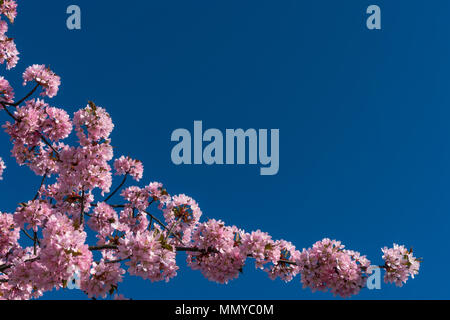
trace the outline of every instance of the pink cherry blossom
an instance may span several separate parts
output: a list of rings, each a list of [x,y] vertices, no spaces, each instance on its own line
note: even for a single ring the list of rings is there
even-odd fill
[[[58,213],[50,216],[43,230],[42,247],[40,254],[40,261],[45,268],[52,271],[51,282],[58,287],[62,287],[67,280],[73,275],[74,270],[79,270],[82,274],[89,271],[93,261],[93,256],[86,243],[87,232],[76,230],[72,221],[66,216]]]
[[[2,158],[0,158],[0,180],[4,179],[3,178],[2,176],[4,171],[6,168],[6,166]]]
[[[17,15],[17,5],[16,1],[12,0],[4,0],[0,2],[0,14],[2,14],[6,16],[10,21],[12,23],[13,23]]]
[[[289,263],[289,261],[295,261],[299,257],[300,253],[295,247],[292,243],[284,240],[275,241],[273,250],[280,253],[278,261],[271,266],[265,270],[268,274],[272,281],[278,277],[282,280],[286,282],[290,281],[298,274],[300,270],[298,266],[294,264]]]
[[[236,227],[228,227],[221,221],[213,220],[200,224],[193,234],[193,242],[196,248],[201,250],[198,252],[189,252],[187,260],[189,266],[195,270],[200,270],[205,277],[212,281],[220,283],[227,283],[231,280],[237,278],[242,270],[247,257],[246,253],[238,244],[239,234],[243,232]]]
[[[64,139],[68,137],[72,130],[72,123],[69,116],[65,110],[53,107],[48,107],[44,109],[47,116],[44,122],[41,126],[41,132],[52,141],[58,141]]]
[[[39,227],[43,226],[44,222],[54,213],[52,208],[46,201],[40,200],[34,200],[27,203],[22,204],[22,206],[17,209],[14,215],[14,219],[17,224],[23,229],[26,224],[28,229],[32,228],[37,233]]]
[[[127,188],[122,191],[121,196],[128,202],[126,205],[132,208],[135,208],[140,211],[145,211],[149,205],[149,199],[151,195],[149,191],[145,188],[140,188],[136,186],[132,186]]]
[[[135,233],[128,233],[125,238],[120,240],[119,247],[119,257],[131,259],[125,263],[128,267],[128,274],[139,276],[144,279],[148,279],[153,282],[163,280],[168,281],[177,275],[178,266],[176,264],[175,255],[176,257],[175,249],[171,244],[170,240],[166,239],[159,229],[152,231],[139,231]]]
[[[0,102],[7,102],[9,103],[13,101],[14,97],[14,93],[13,89],[5,78],[0,76]]]
[[[400,287],[405,283],[406,283],[409,277],[414,278],[418,273],[420,266],[420,260],[413,256],[413,251],[406,249],[403,245],[399,245],[394,243],[393,248],[389,248],[385,247],[382,249],[383,257],[382,257],[385,261],[385,265],[386,271],[384,279],[385,283],[394,283]]]
[[[304,249],[300,255],[296,260],[301,272],[301,281],[304,287],[309,287],[313,292],[317,290],[322,291],[330,290],[333,294],[348,297],[358,293],[365,285],[365,271],[370,265],[371,262],[357,252],[343,249],[346,248],[338,241],[325,239],[314,244],[312,248]]]
[[[13,215],[5,213],[0,213],[0,265],[3,258],[10,250],[16,246],[18,241],[20,237],[20,230],[16,223],[15,223]]]
[[[175,233],[182,236],[183,242],[189,242],[191,238],[191,235],[198,223],[202,214],[201,210],[195,200],[183,194],[177,196],[173,196],[170,201],[166,204],[166,208],[164,210],[164,217],[167,224],[172,230]]]
[[[259,269],[264,269],[264,265],[268,263],[277,264],[280,259],[281,255],[281,250],[280,246],[276,245],[275,246],[275,242],[269,234],[259,230],[252,232],[243,234],[241,242],[242,244],[242,249],[246,255],[252,256],[255,260],[255,267]]]
[[[119,227],[119,218],[115,210],[110,206],[103,202],[99,202],[93,211],[93,216],[89,219],[88,224],[91,229],[99,233],[102,237],[106,237],[112,234],[114,230]]]
[[[7,69],[12,69],[17,65],[19,58],[19,53],[16,47],[16,45],[13,39],[8,37],[6,33],[8,30],[8,24],[4,21],[0,19],[0,64],[6,63]],[[4,7],[0,5],[0,12],[5,12]],[[8,13],[11,18],[13,16]]]
[[[31,66],[26,69],[23,75],[24,80],[23,85],[26,85],[28,82],[35,81],[43,88],[42,96],[47,96],[52,99],[57,93],[59,89],[61,82],[60,77],[58,76],[52,71],[44,65],[38,65],[36,64]]]
[[[133,177],[136,181],[139,181],[143,176],[143,166],[141,161],[131,159],[131,158],[123,156],[118,159],[115,160],[114,165],[115,170],[117,175],[124,175],[128,174]]]
[[[98,298],[106,298],[107,294],[114,292],[118,288],[118,284],[123,281],[123,275],[125,274],[125,270],[120,267],[120,263],[109,263],[116,258],[111,254],[106,254],[104,258],[99,262],[93,262],[90,272],[85,274],[82,280],[81,289],[88,294],[89,298],[95,297]]]
[[[114,127],[110,115],[103,108],[99,107],[92,103],[90,103],[86,108],[82,109],[75,113],[73,121],[75,126],[76,132],[81,144],[84,146],[94,143],[100,143],[104,140],[108,139]]]

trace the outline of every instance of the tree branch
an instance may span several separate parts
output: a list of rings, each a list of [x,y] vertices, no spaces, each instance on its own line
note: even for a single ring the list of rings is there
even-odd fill
[[[40,185],[36,194],[34,198],[33,199],[34,202],[39,196],[41,189],[44,184],[45,181],[47,177],[48,171],[46,171],[41,181]]]
[[[24,97],[17,102],[13,103],[9,103],[5,102],[1,104],[3,104],[15,107],[19,106],[22,103],[27,99],[33,95],[36,90],[37,90],[40,85],[38,82],[33,89]]]
[[[114,196],[115,193],[120,190],[120,189],[125,183],[128,176],[128,173],[126,173],[122,181],[116,189],[109,195],[109,196],[102,201],[106,203],[112,196]]]

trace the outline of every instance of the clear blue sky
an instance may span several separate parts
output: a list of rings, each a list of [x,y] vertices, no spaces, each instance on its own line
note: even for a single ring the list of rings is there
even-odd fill
[[[8,34],[15,38],[22,56],[17,69],[3,73],[16,87],[16,96],[22,96],[20,74],[31,63],[46,63],[63,78],[60,93],[51,103],[72,113],[92,100],[109,111],[116,126],[112,136],[116,155],[130,155],[143,161],[145,166],[145,183],[163,181],[171,194],[186,193],[198,201],[206,217],[220,219],[248,230],[260,229],[295,243],[298,248],[308,247],[324,237],[342,240],[349,248],[360,251],[378,265],[382,262],[380,248],[395,242],[412,246],[424,260],[419,277],[401,288],[383,284],[380,291],[365,291],[356,298],[375,299],[449,299],[448,288],[450,282],[443,270],[449,265],[450,197],[450,30],[448,26],[449,1],[349,1],[185,0],[155,1],[129,0],[125,2],[74,0],[20,1],[20,15]],[[205,128],[280,128],[280,173],[275,176],[259,176],[259,166],[174,166],[170,158],[172,131],[178,128],[192,129],[194,120],[202,120]],[[129,276],[120,287],[121,294],[137,299],[328,299],[333,295],[302,290],[299,278],[287,284],[271,280],[250,263],[240,278],[224,286],[207,281],[199,272],[186,268],[184,253],[177,259],[180,266],[179,276],[168,283],[153,283]],[[40,179],[25,168],[19,168],[9,155],[10,145],[3,130],[0,134],[0,154],[8,164],[4,182],[0,183],[1,210],[11,212],[18,202],[32,199]],[[369,4],[378,4],[382,10],[382,31],[368,31],[365,26],[365,10]],[[66,27],[66,7],[77,3],[82,9],[82,31],[69,31]],[[77,290],[45,294],[46,299],[84,297]],[[7,119],[5,114],[0,114],[2,123]]]

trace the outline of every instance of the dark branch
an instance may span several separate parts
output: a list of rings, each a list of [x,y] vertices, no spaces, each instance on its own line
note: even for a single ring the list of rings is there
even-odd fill
[[[13,103],[6,103],[4,104],[16,107],[20,105],[22,103],[27,99],[33,95],[34,93],[38,88],[40,84],[38,82],[35,86],[27,95],[17,102]]]
[[[128,176],[128,172],[124,177],[122,181],[118,187],[104,200],[102,201],[106,203],[113,195],[114,197],[114,194],[118,192],[125,183]]]

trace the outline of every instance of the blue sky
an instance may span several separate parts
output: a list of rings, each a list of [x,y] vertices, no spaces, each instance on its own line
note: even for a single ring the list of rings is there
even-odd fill
[[[186,193],[198,201],[206,218],[216,218],[250,231],[260,229],[292,242],[299,248],[307,247],[325,237],[341,240],[349,248],[360,251],[376,264],[382,263],[380,248],[395,242],[414,247],[416,255],[425,258],[419,276],[402,288],[383,284],[381,290],[364,290],[356,299],[447,299],[449,281],[442,270],[449,264],[450,160],[450,30],[448,26],[449,2],[377,1],[230,0],[224,1],[189,0],[151,1],[129,0],[120,5],[102,0],[19,1],[20,13],[9,35],[15,38],[22,57],[18,68],[3,73],[16,86],[16,96],[22,96],[20,74],[32,63],[48,64],[62,79],[60,94],[50,102],[73,113],[91,100],[108,110],[116,125],[112,138],[116,155],[129,155],[143,161],[145,168],[143,185],[153,181],[163,181],[171,194]],[[259,166],[175,166],[171,161],[171,132],[179,127],[193,130],[193,120],[202,120],[204,128],[251,128],[280,129],[280,170],[277,176],[259,176]],[[179,254],[180,275],[168,283],[153,283],[129,276],[120,287],[121,294],[136,299],[333,299],[330,293],[314,293],[302,289],[298,278],[287,284],[270,280],[250,262],[239,279],[223,286],[208,281],[198,272],[185,268],[185,254]],[[12,212],[18,203],[32,198],[40,180],[26,168],[19,168],[9,155],[10,145],[3,131],[0,135],[0,155],[6,160],[8,168],[0,185],[1,211]],[[382,31],[369,31],[365,26],[365,9],[372,4],[380,5],[382,12]],[[80,5],[82,12],[82,31],[69,31],[66,27],[66,7],[72,4]],[[76,291],[46,293],[44,299],[78,299],[84,296]],[[5,114],[0,114],[2,123],[7,119]]]

